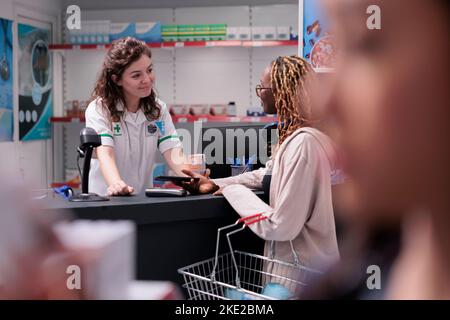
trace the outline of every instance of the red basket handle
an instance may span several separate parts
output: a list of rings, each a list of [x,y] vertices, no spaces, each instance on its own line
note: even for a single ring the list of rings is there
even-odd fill
[[[268,217],[263,215],[263,213],[259,213],[257,214],[256,214],[238,219],[237,223],[244,222],[245,225],[247,226],[258,222],[264,220],[268,218]],[[249,220],[251,221],[248,221]]]

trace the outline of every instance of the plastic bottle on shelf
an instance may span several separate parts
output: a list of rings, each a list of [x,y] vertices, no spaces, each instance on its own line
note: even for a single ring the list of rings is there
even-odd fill
[[[236,105],[234,101],[230,101],[232,102],[229,102],[227,108],[227,112],[228,116],[236,116],[237,114],[236,109]]]

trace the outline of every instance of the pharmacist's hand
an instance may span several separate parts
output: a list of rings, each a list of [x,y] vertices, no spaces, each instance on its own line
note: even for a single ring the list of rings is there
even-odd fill
[[[130,195],[134,192],[134,188],[130,186],[128,186],[123,180],[119,180],[107,187],[107,195],[110,196],[123,196]]]
[[[204,175],[198,174],[193,172],[185,169],[181,171],[188,176],[194,178],[198,178],[198,180],[193,180],[190,182],[181,182],[179,185],[192,194],[205,194],[212,193],[218,190],[220,188],[216,184],[209,179],[209,175],[210,173],[209,168]]]

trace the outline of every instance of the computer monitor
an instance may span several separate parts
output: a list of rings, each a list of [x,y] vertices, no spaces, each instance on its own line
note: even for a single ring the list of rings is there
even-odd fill
[[[207,167],[211,172],[210,178],[221,178],[231,176],[231,164],[237,159],[248,161],[252,156],[256,157],[251,170],[262,168],[270,157],[270,145],[276,141],[276,135],[270,133],[271,131],[264,128],[268,125],[263,123],[249,124],[225,124],[222,126],[208,127],[202,128],[202,151],[206,156]]]

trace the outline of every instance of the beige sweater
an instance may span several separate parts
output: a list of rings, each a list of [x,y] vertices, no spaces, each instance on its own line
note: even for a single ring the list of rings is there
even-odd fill
[[[280,147],[274,159],[263,168],[237,176],[221,179],[214,179],[215,183],[224,188],[223,193],[225,197],[240,216],[244,217],[258,213],[263,213],[270,218],[250,226],[257,235],[266,240],[265,255],[282,261],[293,262],[291,243],[297,254],[302,265],[316,269],[323,269],[340,258],[337,243],[331,193],[331,172],[334,168],[335,150],[330,139],[324,134],[314,128],[301,128],[292,134]],[[270,206],[257,197],[249,188],[261,188],[263,176],[272,169],[272,177],[270,187]],[[280,272],[275,270],[268,270],[275,273]],[[266,265],[265,269],[271,267]]]

